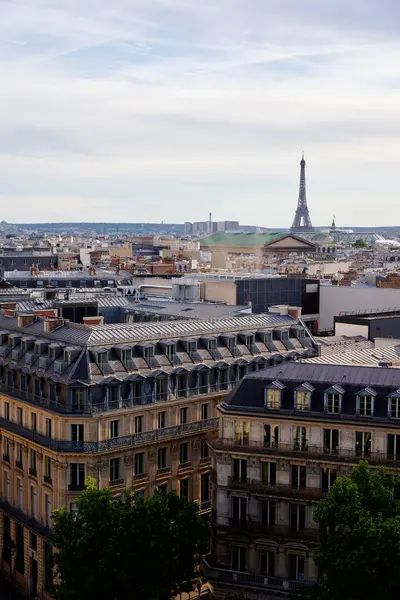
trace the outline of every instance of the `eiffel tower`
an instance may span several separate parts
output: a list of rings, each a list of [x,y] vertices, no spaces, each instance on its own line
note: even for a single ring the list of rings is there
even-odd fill
[[[311,223],[307,202],[306,192],[305,169],[306,164],[303,152],[300,164],[301,168],[300,173],[300,180],[298,202],[291,230],[292,233],[313,232],[314,230]]]

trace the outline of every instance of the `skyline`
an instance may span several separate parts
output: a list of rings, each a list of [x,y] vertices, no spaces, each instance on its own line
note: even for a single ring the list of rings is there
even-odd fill
[[[12,223],[54,221],[181,222],[206,220],[210,210],[215,221],[228,219],[273,228],[290,228],[297,202],[301,152],[304,148],[307,165],[307,198],[313,226],[330,223],[335,213],[337,226],[383,226],[400,218],[400,209],[397,200],[397,173],[400,153],[399,82],[396,65],[400,56],[400,38],[397,26],[400,9],[389,0],[354,0],[350,7],[342,0],[333,6],[317,1],[205,0],[199,5],[192,0],[115,0],[111,7],[103,0],[81,3],[64,0],[0,0],[0,74],[3,84],[0,99],[0,185],[1,219]]]

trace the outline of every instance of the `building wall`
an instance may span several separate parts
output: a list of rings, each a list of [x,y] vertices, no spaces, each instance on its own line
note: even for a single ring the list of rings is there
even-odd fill
[[[400,290],[380,288],[356,287],[321,286],[320,291],[320,313],[319,327],[320,331],[333,330],[334,326],[334,316],[344,311],[367,310],[375,310],[391,308],[400,308]]]
[[[234,280],[222,280],[216,281],[204,279],[204,300],[209,301],[220,302],[224,302],[228,304],[234,305],[238,304],[236,295],[236,284]]]

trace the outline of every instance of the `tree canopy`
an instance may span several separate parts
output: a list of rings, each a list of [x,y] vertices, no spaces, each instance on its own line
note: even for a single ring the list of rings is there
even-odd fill
[[[77,500],[77,511],[71,514],[63,508],[53,513],[53,542],[56,549],[53,558],[58,578],[53,594],[57,600],[123,600],[127,599],[168,600],[172,591],[194,580],[199,556],[206,551],[209,539],[209,525],[199,513],[199,505],[179,497],[174,492],[163,496],[160,492],[147,500],[126,494],[120,499],[113,499],[109,489],[97,490],[93,480],[88,480],[86,489]]]
[[[315,554],[316,564],[324,575],[315,593],[320,598],[331,600],[389,600],[400,597],[400,505],[396,498],[397,480],[383,468],[371,469],[366,462],[361,462],[349,475],[336,481],[326,498],[318,503],[314,515],[315,520],[320,524],[322,531],[319,545]]]

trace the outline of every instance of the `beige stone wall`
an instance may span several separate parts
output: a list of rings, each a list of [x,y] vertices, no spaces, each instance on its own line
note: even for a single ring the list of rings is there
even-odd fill
[[[229,281],[220,280],[216,281],[204,279],[204,300],[209,301],[220,302],[224,302],[232,305],[236,305],[236,285],[233,281]]]

